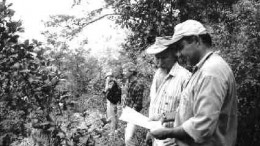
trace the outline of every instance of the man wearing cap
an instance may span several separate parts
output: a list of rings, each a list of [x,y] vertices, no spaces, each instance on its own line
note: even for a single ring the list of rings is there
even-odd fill
[[[162,118],[171,122],[164,123],[164,126],[171,128],[173,127],[173,121],[169,120],[174,119],[175,113],[179,103],[180,97],[181,92],[182,92],[185,85],[189,78],[191,73],[187,70],[179,65],[178,62],[179,48],[171,41],[171,37],[157,37],[155,43],[150,47],[146,50],[148,54],[154,54],[156,59],[157,64],[159,68],[157,70],[154,76],[153,81],[150,92],[150,96],[149,117],[152,120],[158,120]],[[162,146],[166,145],[173,144],[173,139],[170,138],[162,141],[158,140],[154,140],[153,145],[156,146]],[[148,132],[147,137],[148,141],[149,134]]]
[[[132,108],[138,112],[139,112],[142,110],[143,106],[143,99],[144,85],[141,79],[137,77],[137,72],[136,65],[131,62],[130,62],[123,65],[123,73],[126,80],[125,84],[123,88],[122,98],[124,107],[127,106],[131,108]],[[125,142],[126,146],[134,146],[136,145],[133,139],[135,131],[136,131],[136,125],[129,123],[127,123],[127,125],[125,129]]]
[[[172,138],[176,138],[176,142],[178,146],[233,146],[235,145],[237,130],[237,103],[235,79],[232,71],[228,64],[216,53],[214,53],[211,47],[212,43],[211,38],[206,29],[200,22],[193,20],[188,20],[175,26],[175,30],[172,38],[172,42],[178,42],[182,47],[182,54],[188,58],[188,62],[193,66],[193,73],[187,85],[181,95],[179,108],[178,109],[175,118],[174,128],[159,128],[151,130],[151,134],[155,137],[159,139]]]

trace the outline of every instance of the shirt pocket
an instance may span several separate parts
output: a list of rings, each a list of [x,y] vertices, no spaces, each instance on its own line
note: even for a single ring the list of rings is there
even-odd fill
[[[172,106],[174,106],[174,104],[176,101],[176,97],[171,94],[173,93],[166,90],[163,90],[163,91],[160,97],[160,113],[166,113],[174,111],[172,110],[174,109],[172,108],[176,109],[176,108]]]

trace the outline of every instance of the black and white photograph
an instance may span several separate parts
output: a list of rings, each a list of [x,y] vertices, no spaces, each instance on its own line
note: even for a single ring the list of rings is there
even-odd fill
[[[260,0],[255,0],[0,0],[0,146],[260,146]]]

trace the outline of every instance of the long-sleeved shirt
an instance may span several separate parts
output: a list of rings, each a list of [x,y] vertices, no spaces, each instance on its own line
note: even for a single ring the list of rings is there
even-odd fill
[[[196,66],[196,70],[191,77],[186,87],[181,95],[180,103],[175,119],[175,126],[182,126],[185,132],[193,138],[193,142],[187,142],[176,140],[177,144],[180,146],[233,146],[235,145],[237,130],[237,105],[236,88],[234,76],[232,71],[228,64],[221,58],[218,54],[210,52],[204,56]]]
[[[144,83],[140,80],[142,79],[134,79],[129,81],[127,81],[123,88],[122,96],[124,103],[123,101],[124,106],[128,106],[134,109],[139,112],[140,111],[141,111],[143,107],[142,102],[143,104]]]

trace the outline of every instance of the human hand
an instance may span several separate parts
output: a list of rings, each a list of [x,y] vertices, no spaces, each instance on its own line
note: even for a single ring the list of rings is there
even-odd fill
[[[149,121],[159,121],[162,117],[162,115],[158,114],[159,115],[155,115],[149,118]]]
[[[176,145],[175,141],[176,140],[172,138],[168,138],[164,140],[163,141],[163,145],[166,146],[175,146]]]
[[[161,115],[156,115],[152,117],[149,118],[150,121],[161,121],[162,126],[166,121],[167,123],[167,120],[165,116],[162,115],[164,114],[159,114]]]

